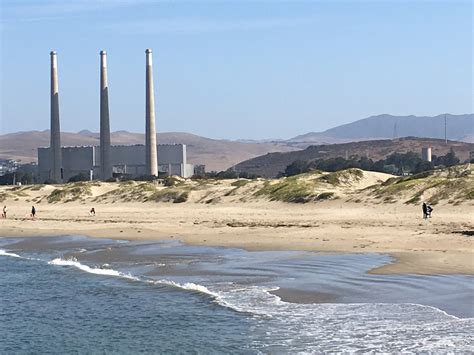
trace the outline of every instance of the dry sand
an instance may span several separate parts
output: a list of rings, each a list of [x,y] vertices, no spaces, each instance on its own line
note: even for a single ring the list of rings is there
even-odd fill
[[[351,203],[342,199],[317,203],[295,204],[262,201],[207,204],[189,202],[180,204],[124,202],[108,203],[81,203],[77,202],[50,204],[44,202],[36,204],[37,218],[33,221],[29,216],[31,204],[21,199],[17,201],[5,201],[9,209],[8,218],[0,220],[1,236],[47,236],[76,234],[98,237],[151,240],[178,239],[190,244],[243,248],[249,250],[295,250],[361,253],[375,252],[391,254],[395,263],[374,269],[372,273],[450,274],[454,273],[474,274],[473,238],[460,232],[474,230],[474,217],[472,206],[436,205],[432,220],[422,220],[420,206],[408,206],[404,204],[373,204]],[[89,216],[88,211],[93,205],[98,213],[95,217]]]

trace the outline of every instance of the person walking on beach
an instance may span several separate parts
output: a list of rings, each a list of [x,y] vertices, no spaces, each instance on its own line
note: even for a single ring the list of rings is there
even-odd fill
[[[6,205],[4,205],[2,213],[2,218],[7,218],[7,209]]]
[[[95,216],[95,209],[93,206],[90,211],[90,216]]]
[[[32,206],[31,213],[31,217],[34,218],[35,218],[36,210],[34,206]]]
[[[427,204],[424,202],[423,201],[422,207],[423,215],[423,219],[427,219]]]

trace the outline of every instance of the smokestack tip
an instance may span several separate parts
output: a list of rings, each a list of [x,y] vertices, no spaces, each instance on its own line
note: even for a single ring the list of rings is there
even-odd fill
[[[151,53],[152,53],[152,50],[150,49],[146,49],[145,53],[148,53],[146,54]]]
[[[106,55],[107,54],[105,50],[101,50],[100,53],[100,55]]]
[[[50,52],[50,55],[56,55],[57,53],[57,52],[53,50],[53,51]]]

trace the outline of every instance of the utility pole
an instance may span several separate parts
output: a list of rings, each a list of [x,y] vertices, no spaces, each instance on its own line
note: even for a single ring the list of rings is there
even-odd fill
[[[445,143],[447,146],[447,117],[445,113],[444,117],[445,115],[444,119],[445,127]]]

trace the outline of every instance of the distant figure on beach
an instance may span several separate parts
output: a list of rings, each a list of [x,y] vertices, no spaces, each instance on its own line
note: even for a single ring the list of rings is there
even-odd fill
[[[95,216],[95,209],[93,206],[90,211],[90,214],[91,216]]]
[[[31,217],[34,218],[35,218],[36,210],[34,206],[32,206],[31,213]]]
[[[424,202],[422,206],[423,213],[423,217],[424,219],[431,218],[431,214],[433,210],[433,207],[429,205],[428,205]]]
[[[427,205],[427,213],[426,211],[427,218],[431,218],[431,214],[433,210],[433,207],[431,205]]]
[[[2,213],[2,218],[7,218],[7,209],[6,205],[4,205]]]
[[[423,215],[423,219],[426,219],[427,217],[427,204],[424,202],[423,201],[422,207]]]

